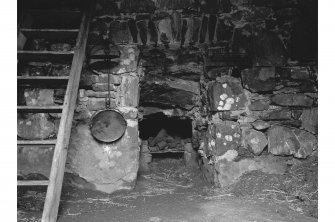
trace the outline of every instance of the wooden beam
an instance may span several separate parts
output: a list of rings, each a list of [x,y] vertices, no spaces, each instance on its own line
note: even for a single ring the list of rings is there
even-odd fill
[[[89,26],[95,4],[95,0],[89,0],[81,22],[78,35],[76,48],[73,59],[70,75],[63,106],[64,108],[62,114],[55,148],[53,158],[49,181],[42,218],[42,222],[56,222],[58,211],[61,193],[68,147],[70,137],[73,118],[77,97],[81,72],[85,57],[86,45],[88,36]]]

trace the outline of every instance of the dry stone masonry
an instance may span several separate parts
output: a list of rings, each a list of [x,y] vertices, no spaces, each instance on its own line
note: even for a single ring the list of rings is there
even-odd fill
[[[130,189],[134,187],[139,166],[145,169],[152,158],[150,151],[167,149],[173,147],[185,150],[185,160],[190,165],[197,158],[206,181],[222,187],[231,183],[245,172],[252,170],[268,172],[269,166],[278,170],[274,173],[283,173],[283,166],[275,162],[275,156],[290,156],[301,159],[317,154],[318,110],[317,67],[317,28],[316,19],[308,18],[306,8],[314,7],[312,1],[282,0],[216,0],[212,1],[146,0],[105,1],[101,0],[96,3],[95,15],[91,23],[88,51],[94,55],[102,54],[101,41],[107,39],[111,45],[115,45],[113,53],[119,53],[119,59],[110,67],[89,59],[82,74],[68,156],[67,171],[82,178],[89,184],[89,188],[109,193],[122,189]],[[96,111],[104,109],[108,86],[107,75],[109,68],[113,71],[110,84],[111,107],[120,110],[127,122],[126,132],[120,140],[110,144],[103,144],[94,139],[89,130],[88,121]],[[159,114],[167,117],[191,121],[191,138],[177,140],[163,130],[150,138],[142,141],[139,137],[139,122]],[[59,115],[33,114],[18,117],[18,137],[26,139],[39,139],[54,138]],[[26,89],[19,93],[18,100],[31,105],[57,104],[61,100],[62,90]],[[33,64],[21,70],[21,75],[39,75],[46,72],[51,76],[68,75],[67,67],[47,64]],[[38,41],[31,46],[39,50],[44,47],[52,47],[56,50],[70,50],[71,45],[51,45]],[[39,154],[29,155],[30,161],[44,159],[47,153]],[[48,178],[48,169],[41,173]],[[26,164],[20,171],[27,173]]]

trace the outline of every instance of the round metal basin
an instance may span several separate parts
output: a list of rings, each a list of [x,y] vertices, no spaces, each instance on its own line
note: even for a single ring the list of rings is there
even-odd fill
[[[123,135],[126,129],[127,125],[127,123],[123,116],[119,111],[112,109],[107,109],[99,111],[91,118],[90,126],[90,129],[92,134],[94,138],[100,141],[108,143],[113,142],[121,138]]]

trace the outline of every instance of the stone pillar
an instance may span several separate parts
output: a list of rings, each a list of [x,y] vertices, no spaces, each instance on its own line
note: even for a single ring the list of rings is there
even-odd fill
[[[68,161],[67,170],[72,173],[76,174],[92,184],[95,189],[109,193],[123,189],[132,189],[135,185],[139,163],[138,111],[139,91],[139,77],[137,71],[137,63],[138,51],[136,47],[130,46],[119,47],[121,54],[121,60],[118,66],[112,70],[115,72],[110,78],[111,98],[111,107],[120,111],[127,121],[127,127],[125,133],[120,139],[115,142],[109,143],[102,143],[94,139],[89,129],[89,122],[87,116],[91,117],[95,112],[105,108],[105,98],[108,94],[107,89],[108,88],[107,81],[108,77],[106,73],[96,71],[90,74],[93,83],[92,90],[82,90],[77,108],[78,114],[82,113],[86,113],[77,125],[72,131],[68,155]]]

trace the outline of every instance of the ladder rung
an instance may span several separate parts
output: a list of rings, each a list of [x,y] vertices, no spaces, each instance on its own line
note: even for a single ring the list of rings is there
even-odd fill
[[[31,180],[18,180],[17,182],[17,186],[48,186],[49,182],[49,180],[35,180],[37,181]]]
[[[53,112],[57,113],[62,112],[63,106],[17,106],[17,110],[21,112],[42,112]]]
[[[18,60],[29,61],[50,62],[67,63],[71,63],[73,57],[74,51],[67,51],[63,52],[55,51],[40,51],[22,50],[18,50],[17,55]]]
[[[53,139],[55,140],[18,140],[17,143],[19,145],[55,145],[57,140]]]
[[[45,80],[43,81],[52,80],[67,80],[70,78],[67,76],[17,76],[17,79],[20,80]]]
[[[74,39],[75,40],[78,34],[79,30],[80,29],[31,29],[23,28],[19,30],[28,38],[44,38],[50,40],[54,40],[61,41]]]
[[[183,153],[186,151],[182,150],[163,150],[159,151],[149,151],[148,153],[154,154],[165,153]]]
[[[77,10],[62,10],[58,9],[54,10],[52,9],[46,10],[40,9],[42,10],[31,9],[33,10],[26,10],[24,11],[28,13],[33,17],[33,21],[37,22],[32,24],[33,29],[34,28],[72,28],[76,28],[79,26],[81,18],[81,11]]]

